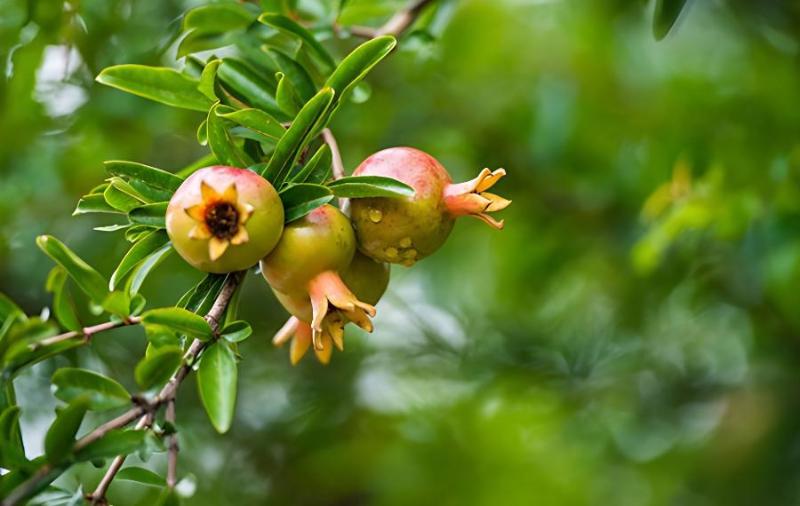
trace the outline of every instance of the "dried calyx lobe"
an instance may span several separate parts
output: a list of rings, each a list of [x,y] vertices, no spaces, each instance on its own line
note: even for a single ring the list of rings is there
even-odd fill
[[[212,166],[197,171],[184,181],[170,200],[166,215],[166,227],[174,249],[190,264],[203,272],[224,273],[246,269],[254,265],[277,244],[283,229],[283,207],[277,193],[270,183],[257,174],[249,170],[222,166]]]
[[[405,147],[397,147],[384,150],[370,156],[354,171],[354,175],[363,176],[372,175],[392,177],[409,185],[415,190],[415,196],[404,198],[373,198],[353,199],[351,203],[351,217],[356,230],[359,247],[365,254],[378,261],[403,264],[409,266],[436,251],[447,239],[458,216],[473,216],[498,229],[503,228],[503,221],[497,221],[489,214],[503,209],[509,205],[510,201],[487,191],[506,173],[503,169],[492,171],[485,169],[473,180],[454,185],[446,170],[435,158],[417,149]]]
[[[328,361],[333,344],[341,348],[341,329],[347,321],[352,321],[371,332],[372,326],[369,318],[376,314],[373,306],[361,300],[348,288],[341,276],[351,264],[356,250],[354,233],[349,221],[336,207],[326,205],[316,209],[304,217],[287,225],[277,246],[261,263],[262,274],[283,304],[300,320],[309,324],[311,329],[311,340],[321,360]]]
[[[313,332],[309,323],[313,312],[310,302],[307,297],[291,296],[275,291],[276,296],[283,306],[293,315],[272,339],[275,346],[280,346],[291,340],[290,358],[293,365],[300,361],[311,345]],[[346,285],[359,300],[371,305],[376,305],[388,287],[390,272],[389,265],[377,262],[356,251],[350,265],[341,277]],[[331,341],[341,352],[344,346],[343,339],[345,325],[354,317],[353,312],[338,310],[329,311],[323,320],[323,348],[314,350],[319,361],[326,365],[329,361],[332,351]],[[355,322],[366,330],[371,331],[372,325],[368,318]]]

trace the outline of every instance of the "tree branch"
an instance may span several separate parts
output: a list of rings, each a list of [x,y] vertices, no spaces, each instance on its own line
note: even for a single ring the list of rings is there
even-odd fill
[[[177,468],[179,447],[178,445],[177,434],[173,433],[168,436],[168,462],[166,482],[169,488],[174,488],[177,482]],[[175,400],[173,399],[168,402],[165,417],[166,421],[170,423],[174,426],[176,420],[175,407]]]
[[[330,128],[323,129],[321,134],[325,143],[328,145],[331,151],[332,159],[332,172],[335,180],[342,179],[345,175],[344,170],[344,166],[336,138]],[[348,213],[349,201],[347,198],[339,198],[338,201],[340,210],[345,213]]]
[[[82,328],[80,331],[71,331],[47,338],[31,345],[32,350],[42,347],[47,346],[78,337],[82,337],[85,342],[88,342],[94,334],[130,325],[135,325],[141,323],[141,318],[133,316],[118,322],[106,322],[92,326]]]
[[[400,35],[411,26],[421,13],[423,9],[436,0],[415,0],[406,8],[394,14],[388,21],[378,28],[374,28],[359,26],[346,27],[350,33],[356,36],[369,39],[384,35],[392,35],[396,37]]]
[[[174,400],[179,386],[192,370],[192,366],[208,344],[214,343],[213,339],[206,342],[194,339],[184,356],[183,364],[156,396],[150,402],[138,404],[119,416],[101,425],[76,442],[73,448],[74,453],[103,437],[112,430],[123,428],[136,420],[140,420],[136,427],[140,429],[144,427],[148,419],[147,415],[155,413],[161,406]],[[18,486],[1,502],[2,506],[17,506],[42,487],[59,475],[51,476],[58,467],[46,463],[30,478]],[[205,317],[216,336],[218,332],[225,311],[230,301],[244,277],[245,271],[229,274],[211,309]],[[124,462],[124,457],[120,456],[115,459],[95,492],[89,497],[93,504],[105,504],[105,492]],[[78,332],[68,338],[84,335]]]

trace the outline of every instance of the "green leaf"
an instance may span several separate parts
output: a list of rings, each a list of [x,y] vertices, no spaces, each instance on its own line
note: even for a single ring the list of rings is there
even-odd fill
[[[134,162],[126,161],[111,160],[104,162],[106,172],[110,175],[130,178],[139,180],[151,186],[167,191],[174,192],[182,184],[183,179],[172,173],[150,166]]]
[[[81,325],[71,300],[69,292],[66,286],[67,272],[60,266],[56,266],[51,270],[46,283],[46,291],[53,293],[53,300],[52,309],[58,322],[66,329],[76,331],[80,329]]]
[[[128,294],[120,291],[113,291],[108,295],[101,305],[104,310],[118,316],[123,319],[128,317],[131,305],[131,299]]]
[[[18,468],[27,462],[22,441],[19,423],[20,411],[19,406],[12,405],[5,408],[0,414],[0,467],[7,469],[13,469]]]
[[[315,209],[331,201],[334,197],[330,189],[324,186],[314,184],[302,183],[292,185],[281,192],[280,196],[284,206],[285,222],[288,223],[304,216]]]
[[[147,204],[133,209],[127,214],[132,223],[150,226],[160,228],[165,228],[165,218],[168,202],[159,202],[161,203]]]
[[[168,307],[149,310],[142,315],[143,322],[147,323],[167,326],[179,333],[185,334],[196,338],[205,340],[213,337],[213,332],[207,321],[202,317],[186,309],[175,307]]]
[[[198,86],[199,91],[211,100],[216,101],[219,99],[216,95],[215,85],[216,81],[216,73],[222,60],[213,60],[205,66],[202,72]]]
[[[72,215],[77,215],[93,213],[104,213],[123,214],[118,210],[107,203],[104,196],[101,192],[100,194],[91,194],[83,196],[79,201]]]
[[[331,182],[327,185],[335,196],[342,198],[390,197],[412,197],[415,193],[413,188],[399,181],[392,178],[380,176],[349,176]]]
[[[206,112],[213,102],[200,92],[197,88],[199,82],[182,73],[170,68],[158,67],[152,67],[141,65],[128,64],[109,67],[103,70],[96,78],[98,82],[151,100],[175,107]]]
[[[290,116],[294,116],[302,105],[294,88],[290,81],[282,73],[278,73],[278,85],[276,91],[276,101],[281,109]]]
[[[165,384],[172,376],[181,364],[183,359],[183,349],[179,346],[163,346],[156,349],[137,364],[134,375],[138,385],[145,390]]]
[[[165,485],[165,479],[161,476],[150,470],[145,468],[133,466],[123,468],[117,475],[115,479],[127,481],[132,481],[150,486],[156,486],[160,487]]]
[[[221,332],[221,337],[232,343],[236,343],[246,340],[252,333],[252,328],[248,322],[241,320],[237,320],[226,325]]]
[[[258,21],[300,38],[319,58],[323,62],[327,68],[331,68],[335,67],[335,62],[331,56],[318,40],[307,30],[284,15],[265,13],[258,18]]]
[[[101,275],[62,243],[53,237],[46,235],[40,235],[36,240],[38,247],[53,260],[65,269],[68,274],[73,280],[96,304],[101,305],[108,295],[107,282]]]
[[[165,230],[156,230],[151,232],[136,242],[125,255],[111,277],[109,284],[109,289],[114,290],[121,279],[133,269],[136,265],[169,242],[169,238]]]
[[[282,120],[290,119],[278,106],[274,98],[274,93],[278,82],[269,82],[241,61],[229,58],[225,58],[217,71],[217,76],[224,86],[236,97],[252,107],[260,109]]]
[[[114,380],[98,373],[89,370],[77,368],[60,368],[53,374],[51,382],[54,388],[54,396],[68,403],[80,397],[85,397],[88,401],[88,409],[98,411],[122,407],[130,404],[131,400],[130,395],[123,386]]]
[[[173,251],[171,244],[166,244],[159,249],[151,254],[134,269],[126,284],[126,291],[133,295],[138,294],[142,284],[152,271],[156,267]]]
[[[327,80],[326,85],[335,90],[337,102],[341,102],[346,94],[364,78],[368,72],[392,51],[397,42],[394,37],[388,35],[375,38],[360,45],[344,58]]]
[[[687,0],[657,0],[656,3],[653,21],[653,32],[656,40],[661,40],[669,33],[687,4]]]
[[[222,164],[237,167],[245,167],[251,164],[242,150],[235,144],[233,139],[227,129],[226,120],[218,116],[215,112],[218,106],[214,106],[209,112],[207,119],[207,125],[208,143],[212,151],[216,157]]]
[[[235,30],[245,29],[256,19],[256,15],[242,4],[232,3],[224,3],[207,5],[195,8],[187,12],[185,16],[183,25],[185,31],[193,30],[204,33],[222,33]]]
[[[116,429],[109,432],[100,439],[93,442],[77,452],[76,458],[80,461],[89,461],[99,459],[111,458],[120,455],[127,455],[138,451],[145,446],[147,431],[143,430],[121,429]]]
[[[277,140],[282,137],[286,130],[278,120],[261,110],[252,108],[237,110],[224,106],[218,106],[215,113],[219,116],[236,123],[265,136]]]
[[[197,379],[201,400],[212,424],[219,433],[225,433],[230,427],[234,416],[237,388],[237,366],[234,355],[227,345],[220,342],[215,342],[203,353],[197,375]]]
[[[163,489],[156,500],[154,506],[179,506],[181,503],[179,494],[175,488],[168,487]]]
[[[331,175],[332,157],[330,147],[326,144],[322,144],[307,163],[291,177],[290,182],[295,183],[303,183],[305,182],[322,184],[329,179]]]
[[[71,452],[75,442],[75,438],[89,405],[88,399],[84,398],[78,398],[63,409],[60,412],[46,433],[44,446],[47,459],[51,464],[57,464],[63,461]]]
[[[110,184],[106,189],[103,195],[107,203],[112,207],[124,213],[126,213],[144,203],[117,188],[116,186]]]
[[[297,115],[291,125],[276,146],[273,155],[263,173],[264,177],[272,182],[273,186],[279,188],[284,179],[295,162],[301,151],[310,140],[314,132],[321,129],[320,121],[328,109],[334,98],[334,90],[326,87],[321,90],[310,101],[306,103]]]
[[[183,308],[195,313],[205,314],[210,310],[224,283],[227,277],[225,274],[207,274],[198,284],[184,294],[177,304],[178,307]]]
[[[316,94],[317,90],[311,77],[304,67],[296,61],[282,52],[271,48],[268,52],[282,72],[289,80],[294,87],[303,103],[307,102]]]

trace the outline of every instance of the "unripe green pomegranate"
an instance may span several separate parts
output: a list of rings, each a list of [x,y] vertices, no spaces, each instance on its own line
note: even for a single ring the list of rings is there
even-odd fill
[[[414,188],[415,196],[402,198],[388,198],[384,197],[351,199],[351,218],[356,231],[359,247],[365,254],[378,261],[403,264],[409,266],[436,251],[445,241],[452,229],[455,219],[460,216],[473,216],[498,229],[502,229],[503,221],[497,221],[487,213],[501,210],[509,205],[510,201],[486,191],[505,175],[505,169],[492,170],[484,169],[474,180],[454,185],[446,170],[436,159],[424,152],[410,147],[396,147],[380,151],[365,159],[353,173],[358,176],[374,175],[392,177]]]
[[[260,263],[262,274],[274,291],[286,295],[301,305],[307,300],[311,307],[310,316],[307,320],[312,330],[312,340],[315,350],[324,351],[332,345],[333,338],[323,324],[328,313],[339,309],[351,320],[371,328],[369,317],[375,316],[375,307],[363,302],[352,293],[340,276],[351,263],[356,249],[354,232],[348,218],[333,206],[325,205],[316,209],[304,217],[289,223],[276,247]],[[300,308],[296,306],[295,311],[300,312]]]
[[[290,358],[293,365],[301,359],[311,345],[313,332],[309,324],[313,317],[313,310],[309,297],[303,294],[284,294],[273,289],[278,301],[293,315],[274,337],[272,342],[278,347],[291,339]],[[341,278],[359,300],[374,306],[380,299],[388,286],[390,271],[388,264],[376,262],[357,251],[351,263]],[[315,354],[321,363],[326,364],[330,361],[333,345],[342,351],[344,346],[343,340],[344,326],[351,321],[371,333],[373,324],[365,314],[356,311],[332,310],[322,320],[322,349],[315,349]]]
[[[259,175],[249,170],[223,166],[211,166],[197,171],[184,181],[171,198],[166,213],[166,229],[175,250],[190,264],[201,271],[213,273],[227,273],[249,268],[270,252],[277,243],[283,230],[284,212],[280,198],[271,184]]]

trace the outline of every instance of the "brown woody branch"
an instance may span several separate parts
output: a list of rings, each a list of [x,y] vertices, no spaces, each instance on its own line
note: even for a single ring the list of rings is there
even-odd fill
[[[141,429],[146,425],[149,415],[153,414],[163,405],[174,401],[179,386],[192,370],[192,365],[211,341],[205,342],[195,339],[185,354],[183,364],[156,396],[148,402],[142,402],[115,418],[101,425],[75,443],[72,451],[77,452],[103,437],[112,430],[123,428],[138,420],[137,428]],[[51,475],[59,468],[50,464],[45,464],[30,478],[18,486],[1,502],[2,506],[17,506],[51,480]],[[218,332],[225,311],[236,290],[244,278],[244,271],[230,274],[211,309],[205,317],[216,336]],[[93,504],[105,504],[105,492],[124,462],[124,457],[118,456],[112,463],[97,489],[89,498]],[[84,335],[77,332],[62,340]]]
[[[364,38],[369,39],[384,35],[392,35],[396,37],[400,35],[408,29],[416,20],[424,8],[436,0],[415,0],[406,8],[396,13],[385,23],[381,26],[376,28],[357,26],[347,27],[347,30],[353,35]]]

